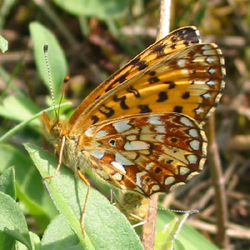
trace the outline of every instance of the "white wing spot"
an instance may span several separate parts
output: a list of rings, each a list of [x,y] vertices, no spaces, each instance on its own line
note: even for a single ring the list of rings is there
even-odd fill
[[[205,50],[203,54],[206,55],[210,56],[214,56],[217,55],[216,50],[212,49],[208,49],[210,50]],[[208,62],[208,59],[207,60]]]
[[[98,138],[103,137],[109,134],[108,133],[108,132],[104,130],[102,130],[98,132],[95,137]]]
[[[207,99],[211,98],[211,94],[210,93],[206,93],[202,96],[206,99]]]
[[[149,171],[155,166],[155,163],[151,162],[147,164],[146,164],[145,168],[148,172]]]
[[[205,60],[210,64],[214,63],[218,60],[214,57],[209,57]]]
[[[204,109],[200,108],[199,108],[195,110],[197,114],[201,114],[204,113]]]
[[[198,28],[195,32],[198,38],[200,37],[200,34]],[[199,44],[201,41],[201,39],[199,39]]]
[[[160,190],[160,186],[158,185],[153,185],[151,190],[153,191],[157,191]]]
[[[210,45],[208,45],[206,44],[202,46],[202,50],[206,50],[210,49]]]
[[[126,137],[128,139],[126,140],[132,141],[136,140],[137,136],[136,138],[136,135],[130,135]]]
[[[189,127],[193,126],[192,125],[192,124],[189,119],[185,117],[181,117],[180,122],[181,120],[181,123]]]
[[[93,132],[94,128],[92,127],[88,128],[85,132],[85,135],[89,137],[92,137],[93,136]]]
[[[157,133],[161,133],[165,134],[166,132],[165,126],[156,126],[154,129]]]
[[[126,174],[126,171],[122,164],[119,163],[115,161],[111,162],[110,164],[118,170],[122,172],[124,174]]]
[[[198,134],[196,129],[190,129],[189,131],[189,135],[193,137],[198,137]]]
[[[203,46],[202,49],[203,51],[204,49],[203,54],[206,55],[216,55],[217,54],[217,50],[213,49],[215,48],[210,45],[212,44],[207,44]]]
[[[127,187],[124,185],[119,184],[120,189],[125,190],[127,190]]]
[[[164,142],[165,135],[157,135],[155,138],[156,140],[160,142]]]
[[[213,74],[217,71],[213,68],[212,68],[207,71],[211,74]]]
[[[195,83],[197,86],[198,84],[203,85],[204,83],[203,79],[202,81],[201,81],[196,80]]]
[[[196,164],[198,159],[196,155],[188,155],[187,158],[190,164]]]
[[[126,142],[124,146],[124,149],[127,150],[146,150],[150,148],[150,144],[147,143],[142,141],[134,141],[130,142]]]
[[[115,173],[113,176],[115,180],[120,181],[122,180],[122,175],[119,173]]]
[[[181,72],[182,75],[189,75],[189,71],[186,69],[182,69]]]
[[[205,83],[211,86],[215,85],[215,81],[211,80],[210,80]]]
[[[164,184],[167,185],[168,185],[172,184],[175,180],[175,178],[173,177],[167,177],[165,180]]]
[[[186,60],[185,59],[181,59],[177,61],[177,65],[182,68],[184,68],[186,64]]]
[[[102,159],[105,154],[105,151],[101,150],[94,150],[90,152],[91,155],[100,160],[101,159]]]
[[[132,162],[125,157],[119,153],[117,153],[116,152],[115,157],[116,162],[120,163],[122,165],[127,166],[134,165],[133,162]]]
[[[200,142],[197,140],[192,140],[192,142],[191,140],[189,144],[193,150],[197,150],[200,149]]]
[[[217,50],[213,49],[212,50],[210,46],[208,49],[204,50],[203,54],[207,56],[213,56],[217,55]],[[205,46],[207,46],[206,44]]]
[[[180,175],[184,175],[190,172],[189,168],[185,167],[180,167],[179,171],[180,169]]]
[[[136,175],[136,185],[140,187],[141,188],[142,188],[141,181],[141,177],[142,177],[148,173],[145,171],[142,172],[138,172]]]
[[[121,121],[114,123],[113,122],[113,127],[115,128],[118,133],[120,133],[130,129],[131,127],[131,125],[129,125],[129,120],[123,120],[125,121]]]
[[[163,124],[162,121],[161,121],[159,116],[151,116],[150,118],[149,116],[148,122],[152,125],[162,125]]]
[[[177,183],[171,186],[169,190],[171,191],[176,188],[182,185],[186,185],[185,184],[184,182],[179,182],[181,183]]]

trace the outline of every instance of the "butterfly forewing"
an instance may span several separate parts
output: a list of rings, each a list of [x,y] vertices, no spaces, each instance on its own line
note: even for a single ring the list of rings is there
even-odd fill
[[[93,92],[89,94],[76,110],[68,123],[74,125],[76,120],[83,116],[83,112],[87,108],[87,112],[92,109],[92,106],[94,106],[96,100],[105,95],[111,90],[120,85],[124,82],[132,78],[140,72],[143,71],[163,58],[167,58],[176,51],[181,50],[191,45],[201,43],[199,32],[196,27],[192,26],[189,27],[181,28],[173,31],[167,36],[153,44],[134,58],[121,69],[115,73],[96,88]]]
[[[214,109],[213,107],[217,104],[220,98],[225,84],[224,79],[225,72],[224,67],[224,60],[216,44],[197,44],[176,51],[169,56],[160,58],[157,62],[140,71],[130,79],[126,80],[122,84],[111,90],[95,101],[90,110],[82,113],[75,122],[72,128],[73,132],[77,131],[80,135],[86,128],[86,126],[109,119],[111,119],[133,114],[144,113],[151,113],[174,112],[182,113],[196,119],[199,123],[203,124],[205,119]]]
[[[139,192],[147,196],[149,196],[156,192],[163,192],[168,190],[177,183],[184,183],[189,176],[202,168],[206,157],[206,148],[207,144],[204,132],[198,124],[192,119],[186,116],[175,113],[170,113],[166,114],[138,115],[125,117],[108,121],[91,126],[84,134],[81,139],[85,142],[83,146],[84,157],[89,158],[98,175],[102,178],[107,177],[109,182],[123,189]]]

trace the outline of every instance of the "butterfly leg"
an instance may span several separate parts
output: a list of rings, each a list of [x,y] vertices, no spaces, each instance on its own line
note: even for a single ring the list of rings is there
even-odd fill
[[[78,169],[77,172],[81,180],[85,181],[84,182],[87,186],[87,190],[85,198],[85,200],[83,208],[81,215],[81,221],[80,219],[81,224],[81,228],[83,236],[84,236],[84,222],[86,210],[87,201],[89,197],[90,188],[90,184],[86,177],[84,175],[81,171],[82,170]]]
[[[51,179],[55,177],[59,171],[62,164],[63,151],[65,144],[66,138],[64,135],[62,138],[61,146],[60,144],[59,157],[58,164],[56,169],[53,175],[45,177],[43,180],[46,180]]]

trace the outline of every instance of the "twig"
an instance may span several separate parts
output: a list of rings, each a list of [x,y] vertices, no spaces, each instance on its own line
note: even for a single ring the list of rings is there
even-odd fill
[[[164,37],[169,33],[170,29],[170,14],[171,0],[161,0],[160,13],[160,18],[157,35],[157,40],[158,40]]]
[[[247,228],[237,225],[231,223],[228,225],[228,229],[226,231],[227,235],[233,238],[244,239],[250,240],[250,232],[249,228]],[[199,220],[188,220],[187,223],[193,227],[200,230],[204,230],[210,233],[215,234],[217,233],[217,229],[216,226],[203,222]],[[225,248],[228,249],[229,249],[229,247]]]
[[[249,151],[250,149],[250,136],[244,135],[238,135],[233,137],[229,140],[229,144],[228,148],[231,152],[233,150],[236,151]]]
[[[146,217],[146,222],[148,222],[143,225],[143,230],[142,239],[145,250],[150,250],[154,248],[155,225],[156,221],[157,210],[153,208],[157,207],[158,197],[158,195],[154,195],[151,199],[149,205],[151,208],[148,213]],[[158,32],[157,36],[157,40],[161,39],[169,33],[170,8],[171,0],[161,0],[160,13],[160,18]]]
[[[151,250],[154,248],[155,230],[155,226],[157,213],[157,209],[156,209],[158,202],[158,195],[154,195],[150,200],[149,205],[150,209],[149,207],[148,213],[145,219],[146,223],[143,225],[142,230],[143,228],[142,235],[142,242],[145,250]]]
[[[217,216],[217,240],[219,247],[223,248],[228,249],[228,244],[229,240],[226,231],[226,227],[228,223],[228,216],[226,198],[224,184],[224,179],[222,173],[221,164],[218,152],[218,147],[216,143],[215,136],[215,128],[214,115],[212,115],[209,120],[209,131],[208,142],[209,140],[208,155],[211,177],[213,184],[215,192],[216,218]]]

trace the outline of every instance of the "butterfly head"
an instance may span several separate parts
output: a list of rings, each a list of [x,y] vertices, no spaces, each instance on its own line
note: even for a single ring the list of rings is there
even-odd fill
[[[41,115],[42,126],[44,133],[45,137],[50,141],[54,143],[55,143],[59,140],[62,133],[63,124],[62,123],[59,119],[58,115],[54,120],[51,120],[49,116],[46,112],[43,112],[42,117]]]

